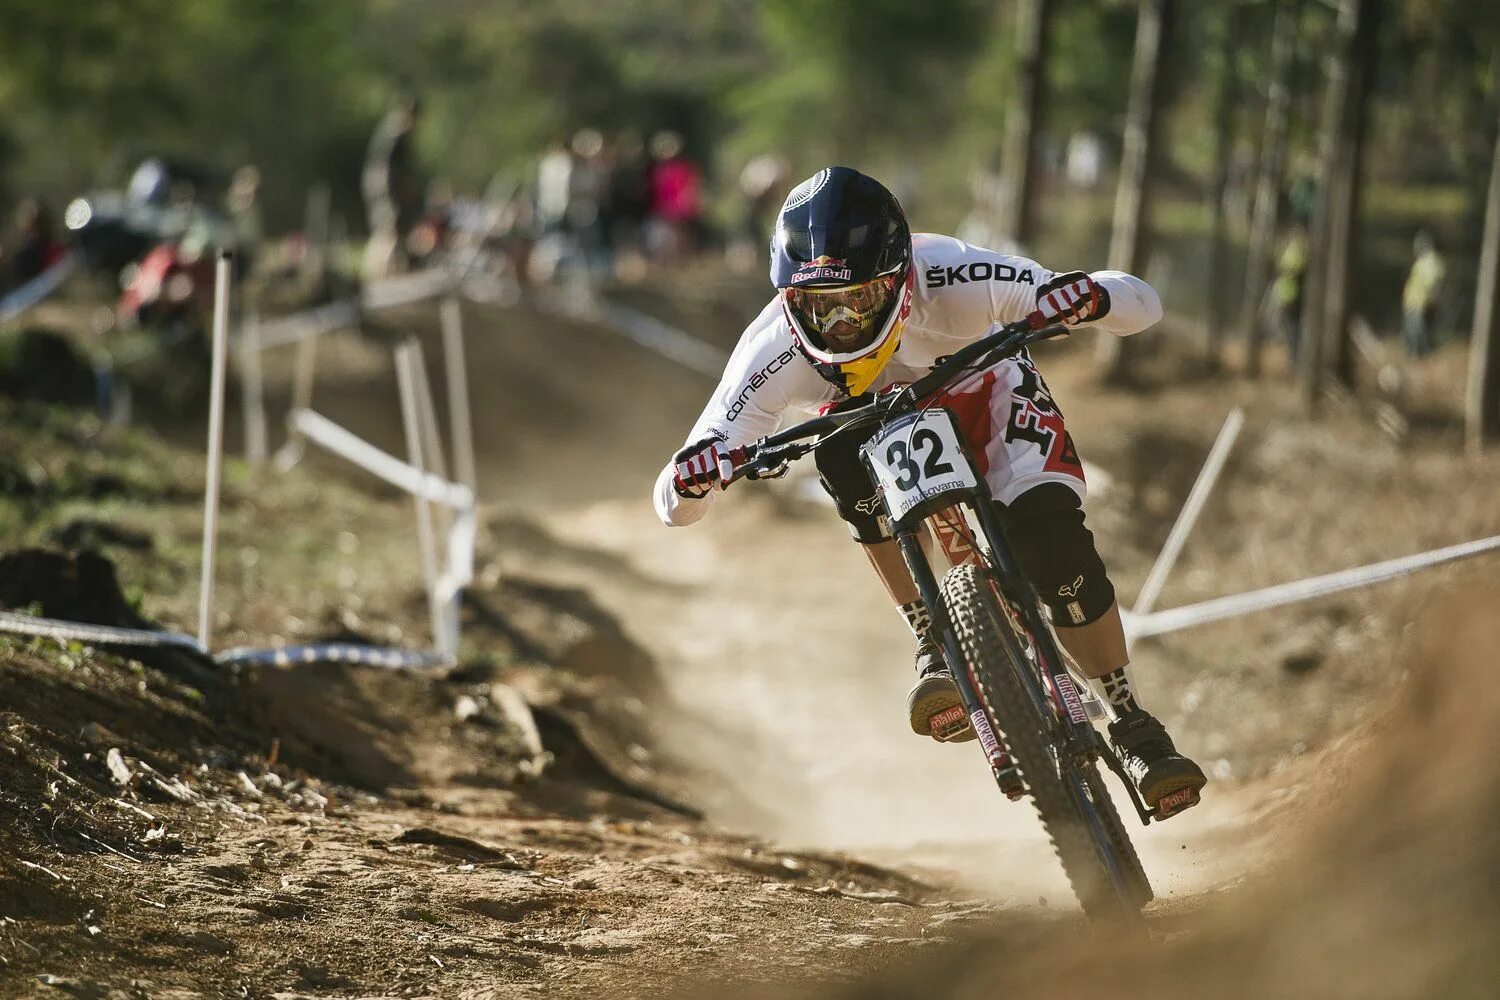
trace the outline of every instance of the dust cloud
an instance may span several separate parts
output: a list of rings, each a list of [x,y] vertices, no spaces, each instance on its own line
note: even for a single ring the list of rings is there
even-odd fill
[[[1489,998],[1500,981],[1500,904],[1493,889],[1500,880],[1500,768],[1494,756],[1493,733],[1500,722],[1500,688],[1493,682],[1494,650],[1500,642],[1500,621],[1474,609],[1497,607],[1500,591],[1494,580],[1472,572],[1461,582],[1462,598],[1448,598],[1422,610],[1423,625],[1402,693],[1384,714],[1307,762],[1295,777],[1302,787],[1261,819],[1273,827],[1281,858],[1257,884],[1206,899],[1177,919],[1169,909],[1151,920],[1159,934],[1149,943],[1104,933],[1081,942],[1054,920],[1019,918],[982,938],[938,952],[909,970],[852,986],[816,991],[823,998],[945,997],[1080,998],[1319,997],[1333,1000],[1404,997]]]

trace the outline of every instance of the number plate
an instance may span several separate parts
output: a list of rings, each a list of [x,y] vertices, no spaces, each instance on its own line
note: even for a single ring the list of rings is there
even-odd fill
[[[890,514],[897,521],[921,502],[938,494],[980,486],[964,453],[952,417],[946,410],[934,409],[901,417],[884,428],[864,447]]]

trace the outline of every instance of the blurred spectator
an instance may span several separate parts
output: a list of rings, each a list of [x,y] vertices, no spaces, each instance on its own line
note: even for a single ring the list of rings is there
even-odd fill
[[[1011,234],[1002,231],[999,225],[1005,200],[1010,197],[1009,188],[1001,174],[976,165],[969,173],[971,207],[954,234],[963,241],[1007,254],[1024,255],[1024,250]]]
[[[650,173],[643,142],[635,133],[624,133],[617,139],[608,200],[609,238],[614,254],[617,276],[625,280],[637,280],[644,272],[643,243],[651,206]]]
[[[567,221],[585,265],[592,274],[597,274],[609,268],[607,235],[604,228],[605,204],[609,196],[610,170],[605,155],[603,135],[595,129],[585,128],[575,134],[571,143],[573,159],[568,188]]]
[[[241,274],[247,273],[252,269],[264,238],[264,225],[258,195],[262,177],[257,167],[247,164],[237,169],[232,176],[226,199],[226,209],[233,235]]]
[[[1295,364],[1300,349],[1301,321],[1305,275],[1308,251],[1306,231],[1300,224],[1292,229],[1278,259],[1276,277],[1269,292],[1271,317],[1275,328],[1285,342],[1290,357]]]
[[[127,200],[134,205],[158,204],[165,201],[168,187],[166,166],[162,160],[155,158],[148,158],[136,166],[127,185]]]
[[[1107,153],[1103,139],[1098,134],[1088,130],[1082,130],[1073,133],[1069,138],[1064,156],[1064,173],[1069,185],[1090,189],[1096,187],[1102,179]]]
[[[535,198],[529,188],[517,186],[504,195],[495,199],[495,214],[491,240],[506,261],[517,288],[523,292],[530,288],[532,271],[531,259],[538,232]]]
[[[419,104],[413,95],[401,94],[395,101],[377,126],[368,148],[362,176],[362,192],[365,200],[370,234],[365,253],[364,270],[366,277],[378,277],[393,270],[408,233],[421,215],[421,187],[417,174],[413,135],[420,113]]]
[[[647,246],[653,257],[675,260],[696,250],[701,222],[701,172],[697,165],[684,155],[682,137],[675,132],[663,131],[653,136],[650,145],[652,161],[650,176],[651,204]]]
[[[763,153],[749,160],[740,173],[739,186],[744,199],[744,212],[737,237],[731,242],[729,257],[731,264],[741,270],[750,270],[769,239],[773,220],[785,195],[791,167],[785,156],[779,153]]]
[[[571,194],[571,180],[575,159],[565,138],[557,138],[538,160],[536,184],[536,198],[537,220],[543,234],[559,232],[566,228]]]
[[[1402,329],[1403,343],[1409,357],[1420,358],[1430,353],[1434,345],[1433,327],[1446,275],[1446,262],[1438,250],[1431,233],[1424,229],[1416,234],[1413,244],[1414,258],[1403,291],[1403,318]]]
[[[190,217],[194,209],[215,202],[223,190],[224,178],[217,170],[193,161],[156,157],[144,159],[133,171],[127,186],[126,197],[128,205],[133,209],[153,210],[164,213],[162,225],[169,229],[181,228]]]
[[[740,189],[747,199],[744,231],[747,238],[756,243],[768,241],[770,235],[771,223],[783,199],[791,169],[786,157],[779,153],[765,153],[750,159],[740,174]]]
[[[9,261],[10,283],[20,285],[36,277],[61,258],[66,249],[55,239],[53,224],[44,204],[38,200],[28,198],[20,203],[15,211],[16,242]]]
[[[428,186],[424,209],[420,217],[406,238],[405,247],[408,258],[414,266],[427,266],[433,263],[433,258],[448,248],[454,223],[455,198],[452,184],[444,178],[434,178]]]
[[[1312,163],[1305,158],[1301,158],[1289,184],[1287,195],[1290,218],[1293,223],[1305,227],[1311,225],[1316,209],[1318,194],[1318,184],[1313,172]]]

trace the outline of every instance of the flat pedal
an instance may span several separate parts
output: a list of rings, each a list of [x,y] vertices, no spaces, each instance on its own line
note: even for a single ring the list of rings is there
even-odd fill
[[[956,704],[931,716],[929,722],[931,737],[940,742],[965,742],[974,738],[972,724],[960,705]]]
[[[1198,804],[1201,800],[1200,792],[1197,787],[1188,786],[1168,793],[1159,799],[1154,810],[1154,817],[1158,822],[1167,819]]]

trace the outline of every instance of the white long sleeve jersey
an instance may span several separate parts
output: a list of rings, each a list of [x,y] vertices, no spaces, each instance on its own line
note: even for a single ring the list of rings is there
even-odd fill
[[[986,334],[994,324],[1015,322],[1035,311],[1037,288],[1055,274],[1032,260],[984,249],[944,235],[914,233],[912,267],[917,271],[913,304],[899,347],[871,391],[914,380],[929,371],[936,361]],[[776,430],[787,413],[810,414],[839,399],[839,393],[805,361],[796,348],[778,295],[763,309],[742,334],[722,378],[685,442],[717,437],[729,448],[747,445]],[[1099,271],[1091,275],[1109,293],[1110,311],[1092,324],[1119,336],[1131,335],[1155,324],[1163,316],[1159,296],[1145,281],[1120,271]],[[704,516],[718,492],[713,490],[701,499],[683,498],[673,487],[674,466],[669,462],[657,479],[654,494],[655,510],[667,526],[692,524]]]

